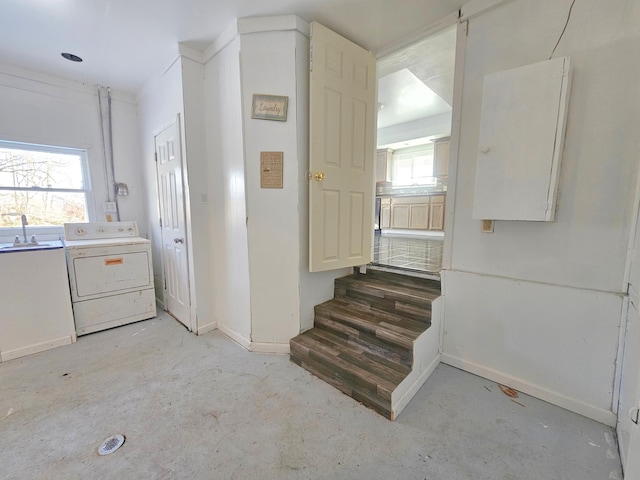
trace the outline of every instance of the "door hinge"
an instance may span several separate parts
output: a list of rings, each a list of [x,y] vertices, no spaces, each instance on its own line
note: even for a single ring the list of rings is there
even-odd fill
[[[164,290],[168,289],[167,288],[166,276],[164,279]]]
[[[310,55],[309,64],[310,72],[314,71],[313,70],[313,44],[311,44],[310,47]]]
[[[160,217],[159,220],[160,228],[162,228],[163,224],[162,225],[162,220]]]
[[[156,162],[158,161],[158,157],[157,152],[154,152],[154,161]]]

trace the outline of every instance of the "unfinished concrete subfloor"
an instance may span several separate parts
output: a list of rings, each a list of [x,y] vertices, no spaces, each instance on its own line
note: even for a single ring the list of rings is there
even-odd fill
[[[441,364],[395,422],[390,422],[290,362],[288,357],[249,353],[216,331],[197,338],[164,313],[158,318],[83,337],[75,344],[0,364],[0,479],[439,479],[561,480],[622,479],[613,429],[523,394],[514,403],[495,383]],[[104,439],[118,432],[126,436],[126,443],[112,455],[99,457],[96,450]]]

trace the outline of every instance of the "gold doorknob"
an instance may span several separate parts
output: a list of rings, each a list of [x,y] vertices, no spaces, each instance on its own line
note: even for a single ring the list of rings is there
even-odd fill
[[[320,181],[324,180],[325,176],[324,172],[316,172],[314,176],[316,181],[320,182]]]

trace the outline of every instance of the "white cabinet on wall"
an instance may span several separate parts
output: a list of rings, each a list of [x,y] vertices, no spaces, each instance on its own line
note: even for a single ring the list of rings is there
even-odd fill
[[[473,211],[473,219],[548,221],[554,220],[559,172],[569,94],[569,57],[563,57],[485,76],[476,172]]]
[[[390,177],[389,173],[391,166],[391,162],[393,151],[392,149],[378,149],[376,157],[376,183],[382,183],[390,181]]]

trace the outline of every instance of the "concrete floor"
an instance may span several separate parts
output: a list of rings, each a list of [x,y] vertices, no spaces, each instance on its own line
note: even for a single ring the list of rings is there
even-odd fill
[[[197,338],[164,313],[158,318],[79,338],[76,344],[0,364],[0,479],[424,479],[559,480],[622,479],[613,429],[522,394],[514,403],[492,382],[441,364],[395,422],[390,422],[291,363],[286,356],[250,354],[216,331]],[[116,432],[127,436],[122,448],[109,456],[97,456],[97,448],[103,440]]]

